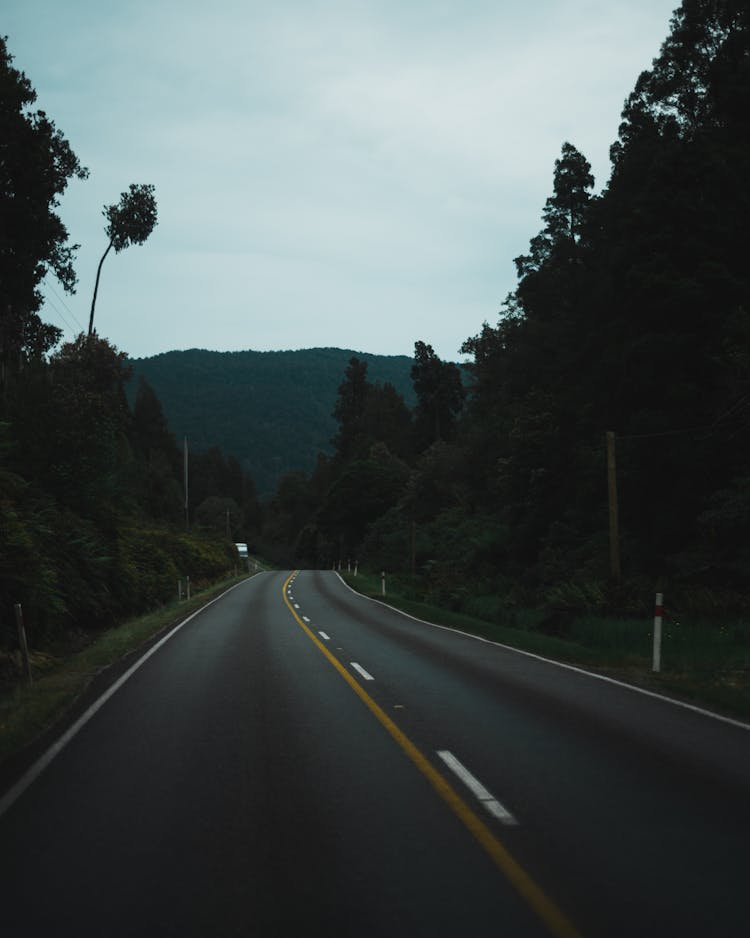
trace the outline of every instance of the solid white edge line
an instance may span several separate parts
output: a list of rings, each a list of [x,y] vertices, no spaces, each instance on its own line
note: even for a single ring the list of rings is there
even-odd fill
[[[437,751],[437,754],[445,764],[469,789],[482,804],[488,812],[501,822],[509,826],[516,826],[518,823],[516,819],[482,784],[449,750]]]
[[[702,715],[750,732],[750,723],[727,717],[686,702],[657,693],[604,675],[520,649],[457,629],[420,619],[381,601],[357,592],[345,582],[338,572],[334,571],[344,586],[361,599],[375,603],[416,622],[499,647],[512,652],[541,661],[554,666],[581,674],[597,680],[612,684]]]
[[[319,635],[326,641],[330,641],[330,636],[329,636],[323,631],[319,631]]]
[[[374,680],[373,676],[368,673],[362,666],[355,662],[350,662],[351,667],[355,669],[365,680]]]
[[[106,690],[29,768],[20,778],[0,799],[0,818],[4,815],[9,809],[98,711],[148,659],[195,617],[235,589],[254,577],[268,571],[260,571],[260,574],[255,574],[229,588],[197,610],[173,628],[155,644]]]

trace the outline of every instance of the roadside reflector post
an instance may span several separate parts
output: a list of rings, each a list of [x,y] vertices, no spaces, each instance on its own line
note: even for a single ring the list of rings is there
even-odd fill
[[[354,574],[355,577],[357,577],[358,573],[358,561],[355,561]]]
[[[658,673],[661,669],[661,653],[662,631],[663,605],[663,593],[656,593],[654,619],[653,642],[653,661],[652,670]]]
[[[26,680],[29,684],[33,681],[29,657],[28,646],[23,618],[22,605],[17,602],[14,607],[18,633],[19,644],[21,652],[23,672]]]
[[[384,570],[381,574],[381,585],[382,595],[385,596],[386,594],[386,575]]]
[[[351,572],[351,561],[349,557],[347,560],[347,572]]]

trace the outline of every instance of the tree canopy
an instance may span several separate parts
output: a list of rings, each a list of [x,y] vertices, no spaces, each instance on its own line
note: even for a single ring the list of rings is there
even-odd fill
[[[91,308],[89,326],[89,336],[93,333],[95,307],[102,266],[107,255],[114,246],[116,254],[133,244],[143,244],[152,232],[157,222],[157,207],[155,197],[155,187],[150,184],[130,184],[128,191],[122,193],[118,203],[103,207],[103,213],[107,221],[105,232],[109,240],[108,244],[98,266]]]
[[[650,596],[657,579],[686,597],[716,590],[731,604],[745,609],[750,523],[747,468],[750,463],[750,274],[744,243],[750,204],[750,10],[741,0],[685,0],[672,18],[670,32],[651,68],[640,76],[624,107],[617,140],[612,144],[612,175],[597,196],[588,159],[568,140],[553,167],[551,193],[541,210],[541,229],[516,261],[518,281],[495,324],[485,323],[461,348],[470,357],[466,401],[455,364],[441,362],[427,342],[416,342],[412,375],[417,399],[411,448],[402,450],[410,473],[376,509],[383,513],[374,520],[354,480],[365,476],[366,446],[327,471],[337,516],[348,540],[359,538],[358,553],[379,569],[405,569],[411,562],[432,592],[451,604],[472,583],[475,591],[515,593],[542,603],[552,596],[599,596],[621,610],[637,595]],[[624,584],[610,581],[605,435],[615,433]]]
[[[60,197],[72,178],[84,179],[88,175],[63,135],[43,111],[33,109],[37,96],[28,78],[13,66],[13,57],[8,51],[6,38],[0,37],[0,207],[0,363],[4,369],[16,367],[22,357],[44,355],[60,339],[60,330],[43,322],[37,313],[43,301],[39,286],[47,273],[53,274],[67,292],[73,292],[77,283],[73,263],[77,245],[69,244],[67,230],[58,213]]]
[[[13,66],[5,39],[0,39],[0,647],[14,646],[13,606],[20,602],[33,649],[45,641],[63,641],[67,633],[108,627],[173,597],[177,576],[190,575],[194,583],[216,579],[233,568],[237,555],[225,529],[199,528],[205,513],[194,512],[187,532],[182,510],[182,462],[153,390],[141,385],[132,411],[124,393],[131,369],[127,356],[98,335],[82,335],[56,349],[61,331],[42,322],[40,283],[50,273],[70,292],[75,288],[74,252],[57,209],[68,180],[87,176],[67,142],[44,112],[32,110],[37,97],[27,77]],[[145,239],[156,220],[153,186],[131,187],[118,205],[105,210],[110,245],[118,250]],[[231,532],[250,542],[256,520],[254,489],[236,465],[225,466],[227,471],[206,482],[204,498],[233,499],[238,509]]]
[[[425,340],[414,343],[411,410],[396,371],[373,382],[374,356],[319,349],[295,375],[282,419],[251,428],[239,417],[249,399],[282,400],[281,383],[260,357],[179,353],[194,370],[161,375],[178,398],[189,385],[197,434],[223,422],[228,440],[243,436],[265,454],[269,479],[282,477],[275,495],[261,507],[241,462],[208,447],[192,460],[191,523],[257,543],[278,562],[323,566],[355,559],[380,570],[409,572],[413,589],[457,609],[467,609],[471,596],[493,596],[499,602],[553,606],[597,603],[619,612],[650,601],[657,580],[687,603],[749,611],[746,586],[750,571],[750,276],[744,244],[750,204],[750,13],[741,0],[682,0],[660,53],[625,102],[608,181],[596,195],[588,159],[568,140],[551,169],[550,195],[540,209],[540,230],[516,261],[518,280],[495,323],[484,323],[463,345],[466,367],[442,360]],[[105,608],[116,591],[110,571],[126,568],[131,585],[147,563],[160,563],[165,585],[175,571],[160,560],[161,537],[116,533],[136,517],[177,524],[180,458],[155,394],[141,384],[130,410],[123,393],[127,364],[116,350],[94,338],[89,345],[81,339],[23,373],[5,396],[0,430],[2,545],[6,555],[28,564],[42,592],[35,609],[52,608],[63,568],[72,582],[95,584],[88,611]],[[301,390],[323,416],[320,450],[333,435],[333,454],[321,452],[308,475],[285,463],[286,446],[300,447],[294,418]],[[606,434],[615,434],[623,582],[610,573]],[[133,228],[115,205],[105,209],[110,250],[135,242],[156,216],[137,212]],[[38,561],[34,547],[65,526],[75,533],[75,563]],[[12,271],[33,293],[42,269],[54,269],[54,251]],[[33,591],[31,581],[0,565],[0,589]],[[5,252],[2,290],[16,289]],[[8,87],[23,99],[25,85],[16,72]],[[19,306],[33,335],[33,303]],[[312,371],[321,354],[325,361],[326,378]],[[13,349],[33,348],[18,331]],[[142,596],[155,597],[161,587],[152,583]],[[77,598],[65,591],[68,613]]]
[[[464,390],[459,369],[454,363],[442,361],[435,353],[431,345],[418,340],[415,344],[414,361],[411,373],[417,399],[415,414],[416,430],[419,449],[424,449],[435,441],[448,440],[453,436],[456,419],[463,405],[464,397]]]

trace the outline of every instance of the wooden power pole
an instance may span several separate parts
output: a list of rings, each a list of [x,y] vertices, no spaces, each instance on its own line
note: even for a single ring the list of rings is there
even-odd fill
[[[608,489],[609,499],[609,531],[610,553],[610,571],[612,579],[619,583],[621,575],[619,544],[619,532],[617,486],[615,447],[615,433],[609,430],[606,434],[607,448]]]

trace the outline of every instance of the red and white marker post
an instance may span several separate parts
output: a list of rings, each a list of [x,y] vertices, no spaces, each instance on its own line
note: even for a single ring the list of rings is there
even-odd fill
[[[653,663],[652,670],[658,673],[661,669],[661,653],[662,631],[663,605],[663,593],[656,593],[653,638]]]

